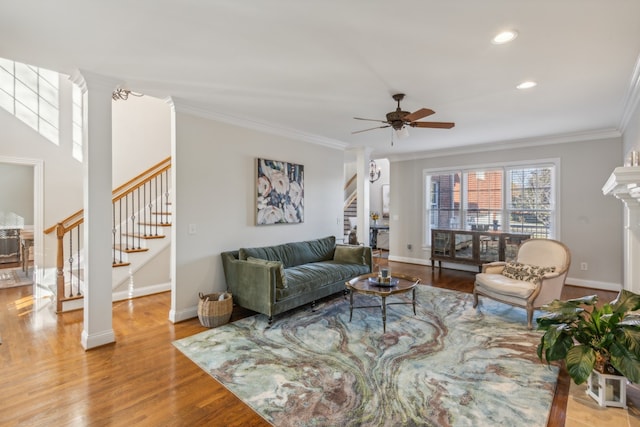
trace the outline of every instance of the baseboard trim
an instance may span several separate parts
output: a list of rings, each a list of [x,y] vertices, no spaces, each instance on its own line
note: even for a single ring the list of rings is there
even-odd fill
[[[113,329],[111,329],[98,333],[89,335],[85,330],[82,331],[81,338],[81,344],[85,350],[87,350],[98,347],[103,345],[110,344],[115,342],[115,335]]]
[[[623,288],[622,284],[618,283],[580,279],[567,277],[565,284],[570,285],[587,288],[602,290],[618,292]],[[422,265],[431,266],[431,260],[420,259],[390,255],[389,260],[391,261],[408,263]],[[478,268],[470,265],[442,262],[442,268],[473,272],[478,273]],[[437,262],[434,268],[438,268]]]
[[[389,255],[388,260],[391,261],[407,263],[414,264],[425,265],[430,266],[430,260],[426,260],[421,258],[415,259],[417,258],[402,257],[391,255]]]
[[[154,294],[169,291],[171,290],[171,282],[168,282],[134,289],[126,291],[121,291],[113,293],[112,301],[120,301]]]
[[[197,306],[191,307],[184,310],[170,310],[169,315],[169,319],[172,323],[176,323],[187,320],[197,317]]]
[[[623,288],[622,284],[616,283],[596,281],[567,277],[564,284],[575,286],[594,289],[611,291],[618,292]]]

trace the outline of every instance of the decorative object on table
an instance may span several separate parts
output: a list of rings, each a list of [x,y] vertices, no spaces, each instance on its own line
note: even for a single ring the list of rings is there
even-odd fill
[[[378,278],[378,282],[383,283],[389,283],[391,282],[391,278],[390,269],[387,267],[382,267],[379,269]]]
[[[371,212],[370,216],[373,222],[373,225],[376,225],[378,220],[380,217],[379,213],[376,211],[372,211],[374,212]]]
[[[383,426],[439,426],[480,426],[484,425],[546,427],[556,386],[558,367],[541,364],[531,352],[539,340],[540,333],[525,328],[525,311],[489,300],[485,302],[483,314],[471,308],[469,294],[419,285],[415,289],[420,302],[415,316],[410,305],[398,305],[387,314],[394,327],[385,335],[380,333],[382,322],[379,309],[356,310],[350,323],[348,304],[341,296],[322,301],[315,312],[304,306],[281,318],[267,330],[268,318],[264,315],[251,316],[174,342],[174,346],[274,426]]]
[[[375,277],[368,278],[369,284],[376,286],[387,287],[392,287],[397,286],[399,282],[398,278],[389,277],[385,279],[386,278],[382,278],[379,276]]]
[[[280,161],[261,159],[257,159],[257,214],[256,221],[257,225],[261,225],[285,223],[304,223],[304,166],[297,164]]]
[[[595,295],[564,301],[555,300],[541,308],[547,312],[537,319],[538,329],[545,331],[537,348],[538,357],[548,362],[564,360],[569,374],[577,385],[589,380],[588,394],[602,404],[609,406],[626,406],[626,389],[623,376],[634,384],[640,382],[640,315],[634,312],[640,308],[640,295],[622,289],[615,300],[596,308],[597,296]],[[619,375],[619,380],[613,379]]]
[[[227,292],[222,292],[224,293],[199,294],[198,313],[199,320],[202,325],[209,328],[213,328],[228,323],[232,313],[233,305],[232,295]]]

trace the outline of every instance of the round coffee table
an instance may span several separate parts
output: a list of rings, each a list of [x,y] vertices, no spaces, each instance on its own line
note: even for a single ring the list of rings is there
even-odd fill
[[[415,289],[416,285],[420,283],[420,279],[402,274],[392,274],[393,286],[376,284],[369,280],[371,278],[376,279],[378,276],[377,272],[359,276],[346,282],[346,287],[350,292],[350,321],[352,321],[353,308],[364,308],[381,307],[382,311],[383,325],[383,332],[386,332],[386,306],[396,304],[413,304],[414,316],[416,313],[416,304]],[[358,306],[354,306],[354,293],[366,294],[381,297],[381,305]],[[395,302],[387,303],[386,298],[393,295],[397,295],[409,292],[412,291],[412,302]]]

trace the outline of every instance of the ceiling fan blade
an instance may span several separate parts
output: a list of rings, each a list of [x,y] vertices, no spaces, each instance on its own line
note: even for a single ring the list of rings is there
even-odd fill
[[[425,128],[440,128],[449,129],[454,127],[456,123],[450,122],[412,122],[408,125],[412,127]]]
[[[387,121],[383,120],[375,119],[371,119],[355,117],[353,118],[359,120],[372,121],[384,123],[387,123]]]
[[[421,109],[407,115],[402,120],[412,122],[423,118],[433,114],[435,113],[433,110],[425,108],[421,108]]]
[[[380,126],[366,129],[352,132],[352,134],[355,134],[364,132],[376,129],[378,129],[390,127],[390,125],[383,125],[385,126]]]

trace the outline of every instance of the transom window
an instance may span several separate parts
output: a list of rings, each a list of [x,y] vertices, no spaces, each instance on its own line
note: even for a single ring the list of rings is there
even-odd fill
[[[431,172],[425,170],[425,226],[424,241],[430,246],[431,229],[455,229],[489,231],[498,230],[507,232],[529,234],[535,237],[554,238],[557,230],[557,219],[554,178],[556,167],[554,163],[528,165],[504,166]]]
[[[5,59],[0,57],[0,106],[28,125],[50,141],[59,145],[59,74],[53,71]]]

